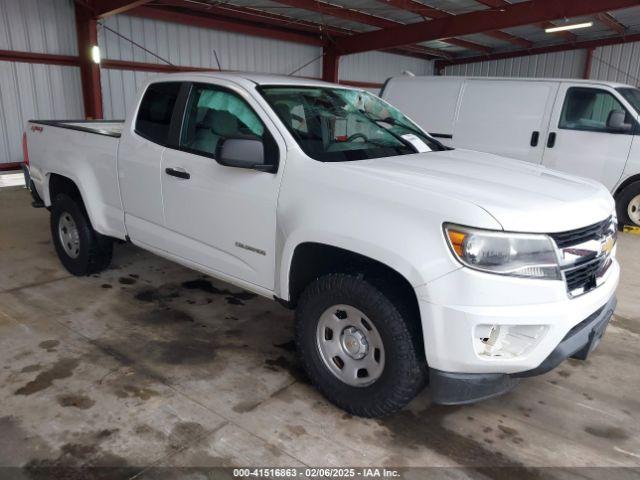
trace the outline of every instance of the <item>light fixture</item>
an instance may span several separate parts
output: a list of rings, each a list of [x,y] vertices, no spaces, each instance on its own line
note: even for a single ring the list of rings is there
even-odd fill
[[[92,61],[96,64],[100,64],[101,60],[101,55],[100,48],[97,46],[92,46],[91,51],[91,55]]]
[[[592,27],[594,22],[583,22],[585,23],[570,24],[548,28],[544,29],[546,33],[552,33],[562,31],[578,29]]]

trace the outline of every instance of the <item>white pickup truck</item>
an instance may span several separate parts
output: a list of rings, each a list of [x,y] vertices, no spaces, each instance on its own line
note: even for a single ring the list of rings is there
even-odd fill
[[[474,402],[508,391],[519,379],[549,371],[568,357],[584,359],[599,342],[613,312],[620,267],[615,259],[616,221],[613,197],[599,183],[489,154],[445,148],[403,114],[375,96],[360,90],[311,80],[244,74],[197,73],[158,76],[146,83],[126,122],[29,121],[26,132],[25,153],[30,159],[31,187],[37,202],[51,209],[51,234],[62,263],[74,275],[86,275],[108,268],[115,239],[130,241],[137,246],[296,309],[296,342],[298,354],[313,383],[333,403],[358,416],[381,416],[402,409],[428,382],[434,403],[455,404]]]

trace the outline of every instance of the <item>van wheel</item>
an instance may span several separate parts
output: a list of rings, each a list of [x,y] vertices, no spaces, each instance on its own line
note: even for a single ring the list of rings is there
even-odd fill
[[[411,319],[403,317],[391,301],[380,291],[365,280],[347,274],[332,274],[320,278],[307,287],[301,296],[296,311],[296,345],[303,365],[312,382],[324,396],[337,406],[357,416],[378,417],[391,414],[401,409],[419,393],[426,383],[426,365],[412,336]]]
[[[621,226],[626,225],[640,226],[640,182],[634,182],[626,187],[618,195],[616,199],[616,204],[618,221]]]
[[[113,242],[110,238],[97,233],[91,225],[83,204],[67,195],[59,194],[54,199],[51,210],[51,234],[56,251],[64,267],[72,274],[78,276],[83,276],[102,271],[110,264],[112,256]]]

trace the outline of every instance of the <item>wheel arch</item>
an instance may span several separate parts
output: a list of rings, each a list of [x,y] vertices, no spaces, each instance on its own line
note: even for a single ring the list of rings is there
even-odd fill
[[[614,194],[613,195],[616,200],[617,200],[619,195],[630,185],[637,182],[640,182],[640,174],[636,174],[627,178],[623,181],[620,184],[615,190]]]
[[[401,314],[415,322],[416,334],[416,339],[421,345],[420,351],[424,352],[421,319],[417,295],[414,288],[408,278],[396,269],[374,258],[346,249],[328,244],[308,241],[298,244],[294,249],[289,267],[288,283],[285,285],[288,293],[288,306],[295,307],[300,296],[306,287],[319,277],[334,273],[343,273],[356,275],[362,278],[384,293],[392,301]]]

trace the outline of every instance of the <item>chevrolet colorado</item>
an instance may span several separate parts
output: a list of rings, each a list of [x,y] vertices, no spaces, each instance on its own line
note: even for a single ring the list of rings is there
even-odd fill
[[[358,416],[382,416],[399,410],[429,383],[434,403],[462,405],[509,391],[522,378],[547,372],[569,357],[583,359],[597,346],[613,312],[620,267],[615,259],[616,219],[613,197],[600,183],[494,155],[444,147],[403,114],[372,94],[344,86],[290,77],[213,73],[166,74],[147,81],[126,121],[29,121],[24,140],[34,198],[51,211],[51,234],[62,264],[79,277],[107,268],[117,238],[296,309],[296,349],[313,383],[333,403]]]

